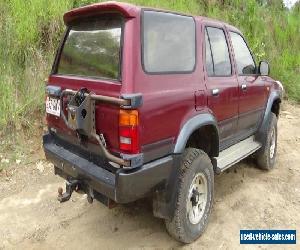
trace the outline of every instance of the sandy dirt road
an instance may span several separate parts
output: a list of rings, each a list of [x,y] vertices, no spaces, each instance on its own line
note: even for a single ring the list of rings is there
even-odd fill
[[[300,107],[286,104],[283,109],[279,123],[279,145],[276,169],[270,172],[266,172],[256,169],[252,159],[247,159],[225,173],[215,177],[215,197],[214,206],[209,225],[204,235],[194,243],[184,246],[174,240],[166,233],[163,221],[152,217],[151,201],[146,199],[110,210],[96,201],[91,205],[86,201],[86,197],[75,193],[69,202],[61,204],[56,201],[57,186],[64,186],[64,181],[58,177],[54,176],[52,166],[44,160],[40,145],[36,145],[33,154],[34,161],[30,164],[11,166],[0,173],[0,249],[57,249],[61,248],[80,249],[124,249],[129,248],[164,249],[168,248],[203,249],[296,249],[300,249],[299,243],[295,246],[253,246],[249,245],[241,247],[239,243],[239,229],[295,229],[300,233]]]

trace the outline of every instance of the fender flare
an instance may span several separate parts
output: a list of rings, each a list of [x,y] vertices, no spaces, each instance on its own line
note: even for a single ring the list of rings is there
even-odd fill
[[[219,150],[219,133],[216,119],[215,118],[212,114],[208,113],[203,113],[195,116],[187,121],[182,127],[178,137],[177,138],[173,153],[176,154],[182,154],[186,146],[186,144],[190,136],[198,129],[204,126],[211,125],[215,128],[216,138],[215,142],[216,148],[214,151],[214,155],[218,156]]]
[[[268,127],[269,121],[271,116],[270,115],[272,112],[272,107],[275,101],[279,100],[281,103],[282,96],[281,92],[278,90],[273,90],[270,94],[268,100],[265,110],[263,118],[260,126],[256,134],[256,139],[264,145],[264,144],[266,137],[266,133],[268,129]]]

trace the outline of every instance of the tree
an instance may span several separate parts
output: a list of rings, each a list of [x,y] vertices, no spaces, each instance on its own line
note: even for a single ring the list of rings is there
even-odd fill
[[[294,11],[300,14],[300,1],[297,1],[293,7],[293,11]]]
[[[267,5],[271,7],[282,9],[285,9],[285,5],[283,1],[284,0],[265,0]]]

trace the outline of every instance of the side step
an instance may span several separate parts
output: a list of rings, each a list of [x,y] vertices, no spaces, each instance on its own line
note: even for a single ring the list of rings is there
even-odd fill
[[[261,144],[255,140],[254,136],[252,136],[248,138],[224,150],[220,152],[219,157],[214,157],[216,168],[216,173],[218,174],[224,171],[242,160],[256,151],[261,148]]]

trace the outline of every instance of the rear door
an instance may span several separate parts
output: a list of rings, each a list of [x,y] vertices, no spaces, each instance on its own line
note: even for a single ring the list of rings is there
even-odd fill
[[[68,24],[66,36],[55,61],[48,85],[53,85],[61,88],[62,90],[69,89],[76,91],[85,88],[90,92],[100,95],[115,97],[119,97],[122,90],[121,77],[121,62],[122,40],[124,22],[124,18],[120,14],[110,13],[103,13],[93,17],[81,17]],[[97,134],[103,134],[109,150],[117,151],[119,147],[118,129],[119,109],[111,105],[97,103],[95,112],[96,128]],[[75,133],[67,128],[58,111],[56,116],[54,110],[47,114],[47,119],[49,127],[61,138],[68,141],[73,144],[78,144],[78,140]]]
[[[223,26],[220,26],[207,23],[204,28],[205,44],[205,61],[206,75],[205,80],[208,91],[208,105],[217,119],[219,128],[220,144],[221,150],[225,148],[231,144],[236,132],[237,127],[238,109],[238,84],[232,63],[232,59],[227,40],[226,33]]]
[[[254,133],[258,127],[262,118],[266,100],[266,90],[264,82],[258,74],[257,75],[256,65],[251,52],[248,47],[246,42],[242,35],[236,32],[229,32],[234,53],[238,77],[239,87],[239,110],[238,129],[238,133],[241,139],[243,139]]]

